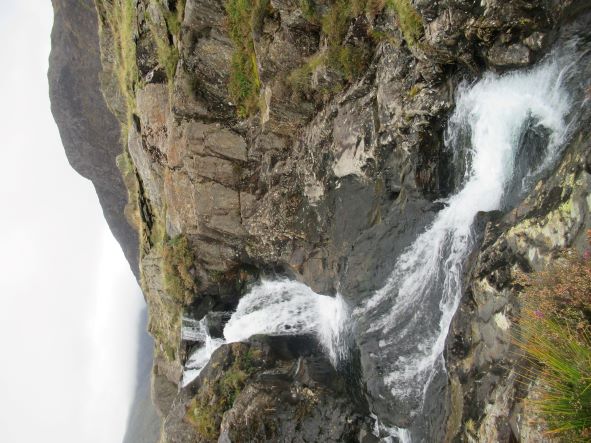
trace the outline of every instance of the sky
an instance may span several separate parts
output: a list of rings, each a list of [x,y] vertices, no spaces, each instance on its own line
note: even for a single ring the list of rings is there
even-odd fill
[[[47,76],[50,36],[53,14],[50,0],[0,0],[0,135],[0,200],[2,204],[0,225],[0,443],[54,442],[65,443],[114,443],[122,440],[135,383],[135,371],[138,336],[138,323],[144,303],[139,289],[119,247],[109,231],[91,183],[77,174],[68,164],[50,109]]]

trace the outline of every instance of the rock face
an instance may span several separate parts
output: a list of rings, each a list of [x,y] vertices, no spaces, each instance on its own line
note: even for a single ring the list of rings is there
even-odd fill
[[[52,113],[57,124],[68,160],[74,169],[93,183],[107,222],[113,234],[120,244],[134,274],[139,277],[137,233],[127,221],[124,214],[124,209],[127,202],[127,190],[114,160],[121,152],[121,136],[119,124],[108,108],[101,91],[100,75],[101,69],[96,11],[92,0],[75,1],[69,0],[53,0],[54,24],[51,37],[52,47],[50,55],[48,77]]]
[[[99,19],[102,66],[81,64],[94,71],[83,79],[64,68],[63,78],[72,75],[83,91],[96,87],[101,68],[103,93],[127,136],[125,146],[91,149],[82,144],[77,148],[81,158],[112,166],[114,155],[124,150],[120,164],[128,191],[122,191],[123,180],[106,172],[93,180],[98,191],[102,182],[119,198],[113,209],[121,222],[124,214],[138,227],[141,282],[150,311],[148,329],[156,341],[152,394],[164,421],[161,442],[224,441],[372,441],[368,402],[362,399],[382,379],[378,369],[364,373],[362,382],[348,383],[344,374],[335,372],[310,337],[276,340],[260,338],[219,348],[195,384],[178,389],[189,346],[181,337],[182,316],[201,319],[209,312],[232,311],[248,286],[262,276],[285,276],[302,281],[321,294],[341,293],[354,307],[383,285],[397,257],[432,220],[456,184],[453,161],[443,144],[443,127],[454,105],[454,94],[460,81],[477,79],[486,69],[500,72],[530,65],[545,55],[564,27],[589,10],[588,1],[543,2],[503,0],[438,2],[418,0],[352,2],[276,0],[226,1],[95,0]],[[574,139],[559,167],[510,213],[482,215],[483,247],[475,252],[467,292],[448,337],[446,357],[450,369],[448,385],[441,388],[447,406],[439,414],[434,440],[459,441],[536,441],[536,430],[525,426],[510,354],[510,314],[517,307],[512,286],[514,265],[535,269],[544,265],[555,249],[578,242],[584,225],[589,226],[587,135]],[[58,116],[63,135],[99,123]],[[379,416],[390,414],[387,393],[370,403]],[[97,133],[119,135],[111,117],[104,117]],[[374,342],[360,351],[360,363],[379,346]],[[94,115],[90,109],[78,107],[80,115]],[[84,11],[79,2],[64,9]],[[123,195],[131,197],[124,211]],[[55,0],[57,18],[62,5]],[[51,62],[58,65],[58,51]]]
[[[270,442],[279,441],[294,442],[315,441],[338,442],[375,441],[371,434],[371,426],[367,405],[362,398],[354,397],[352,386],[342,375],[337,374],[328,359],[319,354],[313,337],[255,337],[248,343],[235,343],[223,346],[214,353],[209,364],[194,383],[186,388],[172,405],[163,427],[163,434],[167,442],[250,441]]]

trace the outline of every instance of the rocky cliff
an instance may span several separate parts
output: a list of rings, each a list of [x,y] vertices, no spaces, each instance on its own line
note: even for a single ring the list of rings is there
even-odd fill
[[[320,294],[340,293],[354,307],[383,285],[397,257],[435,217],[441,202],[457,186],[453,157],[444,148],[443,132],[459,83],[477,79],[486,71],[502,72],[531,65],[542,58],[565,32],[588,23],[588,1],[539,2],[535,1],[309,0],[96,0],[102,65],[88,60],[91,50],[79,55],[83,63],[61,62],[55,49],[51,65],[62,66],[62,80],[50,78],[50,83],[96,95],[99,72],[104,95],[126,138],[122,147],[112,117],[83,105],[102,103],[102,96],[54,109],[67,148],[80,157],[80,168],[102,165],[101,174],[90,176],[100,194],[102,186],[112,194],[101,199],[114,231],[129,233],[132,224],[139,234],[139,255],[128,248],[131,264],[138,257],[142,287],[149,306],[149,330],[156,342],[152,394],[164,421],[160,441],[375,441],[370,413],[386,418],[396,416],[383,392],[380,369],[367,363],[370,355],[378,351],[378,341],[362,343],[348,367],[336,372],[310,337],[287,339],[256,338],[245,344],[222,345],[196,381],[179,390],[184,364],[195,343],[180,336],[183,318],[202,319],[206,314],[232,311],[249,286],[262,277],[282,276],[302,281]],[[588,220],[589,198],[588,134],[581,130],[572,140],[560,165],[509,213],[482,215],[482,248],[474,253],[465,295],[447,341],[448,383],[441,388],[442,403],[429,426],[430,439],[468,441],[536,441],[536,430],[527,427],[519,400],[525,395],[515,383],[508,318],[516,307],[512,281],[516,263],[527,270],[542,267],[556,249],[578,243]],[[55,3],[54,47],[68,29],[60,20],[60,11],[87,11],[77,2]],[[88,11],[87,38],[95,38],[96,25]],[[121,173],[116,175],[112,162],[116,152]],[[101,136],[75,135],[76,128]],[[123,228],[123,215],[131,224]]]
[[[121,153],[121,136],[119,124],[108,108],[101,91],[100,78],[101,68],[96,11],[92,1],[53,0],[52,4],[54,11],[54,22],[51,38],[51,50],[48,75],[51,110],[58,127],[68,160],[74,169],[93,183],[107,222],[113,234],[120,244],[134,274],[139,277],[137,233],[125,219],[124,210],[127,200],[127,191],[115,162],[115,157]]]

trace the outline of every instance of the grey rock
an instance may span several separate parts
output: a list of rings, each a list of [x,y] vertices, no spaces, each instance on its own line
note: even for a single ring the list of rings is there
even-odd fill
[[[488,52],[488,61],[494,66],[500,68],[515,68],[529,65],[532,60],[531,52],[525,45],[518,43],[511,44],[507,46],[501,43],[498,43],[491,48]]]

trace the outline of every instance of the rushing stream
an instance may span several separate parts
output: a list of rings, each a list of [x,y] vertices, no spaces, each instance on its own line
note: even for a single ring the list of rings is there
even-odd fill
[[[368,342],[378,343],[379,352],[371,352],[364,365],[375,365],[383,376],[382,388],[368,388],[370,397],[383,399],[394,404],[398,416],[386,420],[405,428],[388,427],[379,424],[384,417],[376,417],[376,431],[386,440],[418,441],[426,439],[417,429],[418,418],[423,417],[425,400],[432,382],[445,375],[444,346],[450,325],[462,295],[464,266],[476,240],[473,225],[478,212],[508,209],[556,159],[568,133],[567,117],[571,108],[571,100],[562,80],[570,62],[566,58],[550,57],[532,69],[510,73],[502,76],[487,74],[478,82],[460,87],[456,95],[456,106],[447,126],[445,144],[452,156],[457,183],[455,193],[448,198],[432,223],[397,260],[390,277],[382,288],[350,312],[341,297],[330,297],[317,294],[303,284],[286,280],[262,282],[241,299],[238,307],[225,326],[223,338],[213,339],[205,332],[201,340],[206,344],[190,356],[185,373],[185,384],[195,378],[214,350],[223,343],[245,340],[255,334],[281,335],[292,334],[315,334],[335,365],[347,352],[346,330],[356,328],[357,345],[362,348]],[[186,333],[198,333],[200,325],[193,325],[192,332],[187,328]]]

